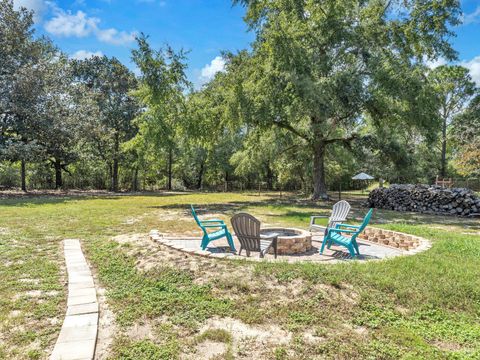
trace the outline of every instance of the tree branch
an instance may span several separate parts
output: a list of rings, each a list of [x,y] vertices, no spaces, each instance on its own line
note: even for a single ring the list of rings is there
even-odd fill
[[[287,148],[282,150],[280,154],[283,154],[298,147],[300,145],[296,144],[293,144],[295,145],[290,146]]]
[[[351,136],[344,138],[336,138],[328,139],[324,140],[325,144],[328,144],[337,142],[341,142],[346,145],[350,145],[350,143],[354,140],[358,138],[358,134],[352,134]]]
[[[72,172],[71,174],[70,170],[67,169],[67,165],[66,164],[62,164],[61,166],[61,170],[62,169],[67,173],[70,175],[72,175]]]
[[[310,141],[309,137],[307,135],[303,134],[289,124],[285,122],[281,121],[274,121],[273,123],[277,126],[284,129],[289,131],[303,139],[307,141]]]

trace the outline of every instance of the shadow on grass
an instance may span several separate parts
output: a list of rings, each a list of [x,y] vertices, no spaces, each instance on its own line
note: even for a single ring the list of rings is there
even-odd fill
[[[106,191],[78,191],[72,190],[66,191],[44,190],[45,191],[17,192],[0,192],[0,206],[12,206],[17,207],[33,205],[54,204],[66,203],[72,201],[99,199],[100,200],[117,200],[126,197],[142,196],[143,197],[169,197],[189,195],[191,193],[185,192],[121,192],[117,193]]]
[[[372,220],[381,223],[404,223],[410,225],[426,225],[461,226],[472,229],[480,229],[480,222],[478,219],[474,219],[462,217],[433,214],[426,214],[411,212],[399,212],[391,210],[376,209],[374,214]]]
[[[262,203],[268,203],[270,200],[260,200],[256,202],[248,201],[243,202],[241,201],[225,203],[194,204],[193,205],[198,215],[209,215],[207,214],[222,212],[222,213],[231,214],[235,212],[241,211],[249,207],[256,206],[261,206]],[[167,205],[150,206],[146,208],[160,209],[169,210],[177,210],[182,211],[185,215],[190,215],[190,205],[186,204],[169,204]]]

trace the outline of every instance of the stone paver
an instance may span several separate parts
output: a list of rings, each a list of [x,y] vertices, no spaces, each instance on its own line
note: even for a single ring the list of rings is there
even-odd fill
[[[79,240],[73,239],[64,240],[64,252],[68,275],[69,285],[66,316],[63,323],[60,334],[50,357],[51,360],[90,360],[94,357],[98,327],[99,308],[92,275],[85,258],[82,252]]]

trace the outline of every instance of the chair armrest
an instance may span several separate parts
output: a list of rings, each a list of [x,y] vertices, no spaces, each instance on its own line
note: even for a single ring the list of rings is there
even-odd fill
[[[327,218],[330,216],[326,215],[318,215],[314,216],[311,216],[310,219],[310,226],[315,225],[315,220],[319,218]]]
[[[330,233],[330,232],[343,233],[356,233],[359,231],[347,230],[335,228],[331,228],[327,231]]]
[[[226,230],[226,226],[225,224],[221,224],[213,225],[215,224],[209,225],[203,225],[202,223],[202,227],[207,228],[225,228]]]
[[[342,224],[336,224],[336,228],[342,227],[351,228],[355,228],[357,229],[361,227],[358,225]]]

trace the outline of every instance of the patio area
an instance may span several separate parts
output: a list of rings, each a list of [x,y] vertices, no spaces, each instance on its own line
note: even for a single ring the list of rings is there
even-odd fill
[[[319,250],[322,244],[323,238],[323,234],[315,233],[311,234],[311,248],[305,252],[292,254],[279,254],[276,260],[271,252],[262,259],[259,256],[258,252],[254,252],[248,258],[245,251],[238,255],[240,244],[236,236],[233,236],[235,246],[237,250],[237,254],[232,254],[225,238],[210,242],[206,250],[201,250],[201,239],[182,236],[164,236],[154,229],[149,233],[151,239],[176,250],[195,255],[215,258],[242,259],[254,261],[260,261],[299,262],[303,261],[308,262],[335,263],[341,261],[352,261],[351,257],[345,247],[332,245],[330,249],[325,248],[324,253],[320,255]],[[430,243],[422,238],[417,238],[418,244],[414,249],[404,249],[379,243],[362,239],[358,240],[359,249],[361,254],[354,259],[358,261],[380,260],[405,255],[412,255],[422,251],[426,250],[430,247]],[[384,238],[388,236],[383,235]]]

